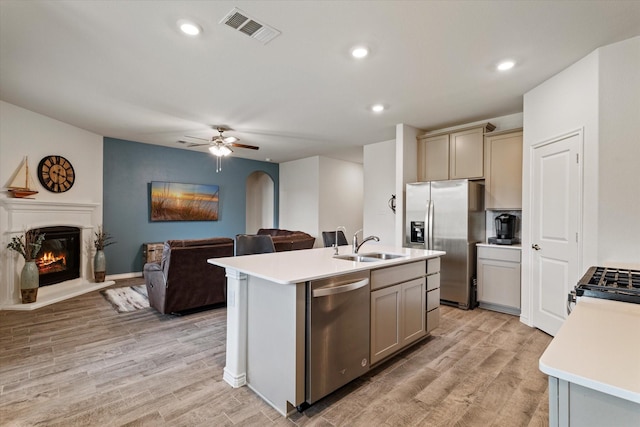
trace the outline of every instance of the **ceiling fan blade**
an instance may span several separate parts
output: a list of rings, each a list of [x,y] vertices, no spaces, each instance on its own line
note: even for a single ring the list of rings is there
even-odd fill
[[[185,135],[185,137],[190,138],[206,141],[210,142],[212,140],[210,139],[198,137],[196,137]]]
[[[190,148],[193,147],[201,146],[210,145],[209,143],[194,143],[182,140],[179,140],[178,143],[185,144],[186,144],[186,146]]]
[[[258,150],[259,148],[260,147],[250,145],[234,143],[229,143],[231,144],[226,144],[234,147],[250,149],[254,150]]]
[[[224,143],[229,144],[238,142],[240,139],[236,137],[231,136],[229,137],[223,137],[224,141]]]

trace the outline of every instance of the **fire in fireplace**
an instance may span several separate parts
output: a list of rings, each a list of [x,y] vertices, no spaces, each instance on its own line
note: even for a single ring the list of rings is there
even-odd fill
[[[54,227],[47,227],[36,230],[46,236],[36,260],[39,272],[40,286],[50,285],[80,277],[80,229],[75,227],[58,226]]]

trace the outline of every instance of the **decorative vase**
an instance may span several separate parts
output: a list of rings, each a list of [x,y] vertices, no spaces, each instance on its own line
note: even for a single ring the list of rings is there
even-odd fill
[[[27,261],[21,271],[20,280],[22,303],[31,303],[36,302],[39,285],[39,271],[35,261]]]
[[[95,282],[104,282],[106,274],[106,260],[105,255],[103,250],[97,250],[94,259],[94,274]]]

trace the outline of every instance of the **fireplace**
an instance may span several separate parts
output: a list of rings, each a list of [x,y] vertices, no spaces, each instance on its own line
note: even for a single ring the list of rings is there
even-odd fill
[[[37,231],[45,236],[41,249],[36,258],[36,262],[39,272],[39,285],[42,286],[50,285],[73,279],[80,278],[80,243],[81,231],[78,227],[57,226],[52,227],[46,227],[37,229]]]
[[[0,197],[0,227],[4,228],[0,236],[0,250],[7,245],[12,237],[20,237],[27,229],[53,230],[44,237],[53,238],[57,226],[76,227],[80,234],[75,239],[79,247],[73,242],[77,252],[71,266],[67,263],[66,269],[72,272],[73,279],[60,278],[60,272],[56,272],[55,281],[61,280],[54,286],[44,286],[39,289],[36,303],[21,303],[20,273],[24,265],[23,259],[17,254],[9,254],[7,250],[0,259],[0,310],[33,310],[113,285],[115,281],[95,282],[92,268],[93,250],[93,235],[101,221],[101,204],[89,202],[74,202],[58,200],[18,199]]]

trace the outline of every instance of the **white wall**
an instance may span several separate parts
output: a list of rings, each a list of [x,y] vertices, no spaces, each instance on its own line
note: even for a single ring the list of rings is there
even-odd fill
[[[530,210],[533,202],[531,198],[533,177],[531,176],[532,146],[577,130],[583,130],[583,209],[582,230],[593,230],[597,225],[597,209],[584,209],[588,206],[597,206],[597,191],[598,161],[597,157],[598,113],[598,96],[597,89],[598,67],[597,52],[594,52],[548,80],[524,95],[523,175],[522,254],[521,274],[522,282],[522,296],[521,321],[532,326],[531,248]],[[595,263],[595,248],[597,244],[597,233],[582,233],[582,262]],[[582,264],[577,269],[582,270]]]
[[[57,210],[22,199],[28,204],[19,209],[13,208],[9,209],[5,203],[0,203],[0,253],[4,253],[0,260],[0,305],[19,303],[19,276],[18,272],[21,267],[21,258],[16,265],[13,261],[19,258],[12,255],[5,249],[12,235],[36,227],[59,225],[69,225],[82,227],[83,259],[80,272],[82,279],[89,279],[91,259],[88,255],[92,240],[91,229],[102,222],[103,174],[103,137],[8,103],[0,100],[0,202],[12,203],[6,189],[24,156],[28,156],[31,176],[39,193],[31,197],[38,201],[66,204],[64,208]],[[62,155],[72,163],[76,177],[73,187],[65,193],[51,193],[39,183],[37,176],[37,165],[42,158],[53,154]],[[98,205],[89,209],[85,206],[78,210],[77,203]],[[58,294],[63,299],[66,295],[64,290]]]
[[[599,144],[598,151],[599,165],[598,234],[597,257],[598,263],[618,262],[627,263],[636,263],[636,268],[640,268],[640,36],[625,41],[604,47],[600,51],[599,96]]]
[[[364,186],[363,221],[364,235],[375,235],[380,238],[380,242],[386,245],[395,245],[395,226],[396,214],[387,206],[392,194],[396,194],[395,177],[395,139],[364,146],[363,166]]]
[[[30,171],[39,193],[33,197],[39,200],[50,201],[83,202],[102,203],[103,171],[103,140],[101,136],[2,101],[0,101],[0,174],[1,198],[9,197],[5,189],[24,157],[28,155]],[[72,163],[76,176],[74,186],[65,193],[53,193],[47,190],[39,183],[36,172],[39,161],[44,157],[53,154],[62,155]],[[100,208],[100,222],[102,217],[102,208]]]
[[[320,157],[320,200],[319,204],[320,214],[318,221],[318,237],[316,241],[317,248],[323,246],[321,231],[334,231],[340,224],[346,228],[346,236],[349,243],[355,231],[363,228],[363,168],[361,164],[324,157]],[[361,233],[357,239],[362,240]]]
[[[274,228],[274,183],[271,177],[267,174],[260,171],[256,171],[247,177],[246,188],[246,220],[245,233],[250,234],[255,234],[261,228]]]
[[[396,124],[396,136],[395,147],[396,151],[395,162],[395,172],[396,176],[395,180],[396,202],[395,235],[395,245],[401,247],[404,245],[404,232],[405,228],[404,223],[404,207],[405,191],[406,183],[417,182],[417,136],[423,132],[419,129],[403,124]]]
[[[317,156],[299,160],[281,163],[279,167],[279,228],[304,231],[316,237],[318,227],[320,194],[319,185],[319,159]]]
[[[321,232],[335,230],[338,225],[346,226],[348,239],[357,230],[362,228],[363,173],[361,164],[317,156],[280,164],[280,211],[279,228],[304,231],[316,237],[315,247],[323,247]]]
[[[640,78],[637,73],[640,68],[640,37],[600,48],[524,95],[523,203],[522,304],[522,321],[531,325],[531,294],[530,273],[531,245],[529,223],[531,204],[531,146],[575,130],[583,130],[583,175],[581,251],[580,274],[590,265],[601,265],[606,262],[640,263],[640,191],[637,184],[640,180],[638,169],[640,124]]]

